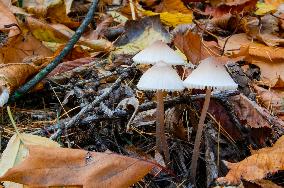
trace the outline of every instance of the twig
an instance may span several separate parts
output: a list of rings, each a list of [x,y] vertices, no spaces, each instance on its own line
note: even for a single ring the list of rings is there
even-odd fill
[[[93,0],[93,1],[85,18],[80,26],[76,31],[69,41],[58,56],[49,64],[37,74],[34,78],[29,81],[23,86],[14,92],[10,99],[10,101],[14,101],[22,96],[35,86],[38,83],[48,75],[61,61],[71,50],[77,42],[89,24],[91,22],[98,3],[98,0]]]
[[[77,122],[81,119],[80,123],[83,124],[89,124],[96,121],[101,121],[105,119],[123,118],[127,116],[128,114],[124,111],[116,112],[115,110],[111,117],[100,116],[94,115],[83,118],[82,117],[84,114],[94,108],[94,106],[99,105],[101,101],[102,100],[106,98],[111,92],[112,91],[108,90],[107,95],[104,93],[101,95],[97,97],[97,99],[90,104],[84,108],[76,115],[65,124],[69,125],[68,129],[74,125],[69,124],[72,122]],[[200,95],[184,96],[176,97],[172,99],[168,100],[164,102],[166,108],[174,106],[178,104],[190,103],[193,100],[201,99],[205,97],[205,94],[198,94]],[[46,133],[51,131],[60,129],[64,123],[63,122],[58,124],[47,127],[44,129],[33,132],[32,133],[32,134],[39,135],[45,135]],[[138,111],[144,111],[156,108],[156,102],[151,101],[140,105],[138,108]],[[215,93],[210,97],[217,99],[230,96],[238,95],[239,93],[235,91],[233,92]],[[114,85],[117,84],[116,88],[120,84],[116,82],[121,82],[121,78],[119,81],[118,79],[110,89],[115,90]],[[102,98],[103,95],[106,95],[103,99]],[[86,108],[89,106],[88,111]],[[102,99],[99,102],[98,99]],[[55,133],[59,135],[61,134],[59,133]],[[92,107],[89,105],[93,104]],[[96,103],[94,102],[97,101]]]
[[[64,127],[67,131],[67,129],[72,127],[81,120],[84,115],[88,112],[92,110],[95,106],[99,105],[101,101],[102,101],[108,97],[112,91],[119,87],[119,86],[123,79],[127,77],[128,75],[128,71],[132,70],[129,67],[126,72],[122,73],[121,75],[110,88],[101,95],[96,98],[93,102],[81,109],[81,111],[70,119],[69,121],[62,126],[61,124],[60,128],[50,137],[53,141],[54,140],[60,136],[61,132],[62,132],[61,127],[63,128]]]

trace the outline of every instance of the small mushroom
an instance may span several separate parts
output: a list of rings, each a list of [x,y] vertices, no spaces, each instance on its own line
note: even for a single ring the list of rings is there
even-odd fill
[[[169,163],[170,159],[169,151],[168,146],[166,141],[164,121],[164,108],[163,95],[163,91],[180,91],[184,89],[182,81],[176,71],[169,65],[161,61],[153,66],[144,73],[140,79],[137,85],[138,89],[143,90],[147,90],[156,91],[157,109],[156,113],[157,121],[156,119],[157,124],[156,129],[156,143],[157,149],[160,153],[164,153],[166,163]]]
[[[185,63],[182,57],[179,55],[165,43],[159,40],[157,40],[149,46],[143,50],[141,51],[133,57],[133,61],[138,64],[154,64],[158,62],[162,61],[168,64],[173,65],[185,65]]]
[[[173,69],[171,65],[184,65],[185,62],[181,56],[163,42],[161,41],[156,41],[133,57],[134,62],[138,64],[153,64],[155,65],[145,72],[140,79],[137,88],[143,90],[151,90],[156,91],[157,104],[156,139],[156,145],[157,149],[160,153],[164,153],[166,163],[169,163],[170,159],[169,150],[166,140],[164,124],[164,110],[163,95],[163,91],[176,91],[185,89],[182,82],[176,71]]]
[[[199,159],[199,151],[202,134],[205,119],[209,105],[211,93],[211,89],[220,91],[229,90],[235,90],[238,86],[233,80],[230,76],[223,64],[219,63],[217,58],[210,57],[204,60],[202,60],[198,67],[185,79],[183,83],[185,87],[192,89],[206,89],[205,101],[204,102],[203,107],[199,121],[194,146],[191,165],[190,169],[191,169],[191,181],[194,185],[195,183],[196,172],[198,157]]]

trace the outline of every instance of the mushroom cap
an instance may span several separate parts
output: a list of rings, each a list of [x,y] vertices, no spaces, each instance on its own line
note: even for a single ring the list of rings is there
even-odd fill
[[[185,79],[183,83],[185,87],[189,88],[200,89],[204,89],[208,87],[213,89],[216,90],[222,90],[220,91],[229,90],[233,90],[237,89],[238,86],[233,80],[229,74],[226,70],[225,66],[217,61],[214,57],[210,57],[206,59],[201,61],[201,62],[195,70],[193,70],[191,74]]]
[[[169,65],[163,62],[159,62],[145,72],[141,77],[137,85],[138,89],[143,90],[150,90],[155,91],[159,90],[172,91],[179,91],[184,89],[184,87],[182,81],[176,71]]]
[[[155,64],[161,61],[162,61],[165,63],[172,65],[183,65],[186,63],[185,62],[181,56],[179,55],[165,43],[159,40],[157,41],[156,41],[146,48],[138,53],[133,57],[133,61],[138,64]]]

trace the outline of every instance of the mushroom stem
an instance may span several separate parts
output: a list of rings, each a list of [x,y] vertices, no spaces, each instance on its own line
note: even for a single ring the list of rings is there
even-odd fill
[[[164,119],[164,109],[163,92],[160,90],[156,91],[157,105],[156,123],[157,121],[156,128],[156,145],[157,149],[160,153],[164,153],[166,163],[167,165],[170,161],[169,149],[167,143],[165,132]]]
[[[205,98],[205,99],[202,110],[198,125],[198,127],[195,139],[194,147],[193,151],[191,164],[190,169],[190,177],[191,183],[195,185],[196,171],[197,166],[198,162],[200,145],[201,143],[202,133],[206,116],[210,101],[211,93],[211,88],[207,87]]]

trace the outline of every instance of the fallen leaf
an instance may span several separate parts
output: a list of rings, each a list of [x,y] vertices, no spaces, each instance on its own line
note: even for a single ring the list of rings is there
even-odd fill
[[[254,152],[252,155],[241,161],[237,163],[230,163],[225,161],[225,163],[230,170],[226,176],[227,177],[221,177],[217,179],[217,183],[218,182],[222,184],[236,185],[240,183],[242,179],[244,180],[251,181],[260,180],[266,177],[270,173],[274,173],[280,170],[284,170],[284,157],[283,159],[284,153],[284,136],[281,136],[272,147],[264,148]]]
[[[139,20],[138,21],[132,20],[127,21],[125,25],[125,29],[126,33],[120,38],[116,41],[115,46],[116,44],[116,50],[111,53],[116,56],[124,54],[131,55],[133,55],[137,53],[157,40],[161,40],[165,42],[169,42],[170,38],[169,34],[166,30],[162,25],[160,21],[159,16],[152,16],[150,17],[146,17]]]
[[[53,55],[52,51],[50,50],[46,47],[39,41],[29,32],[28,33],[22,34],[15,37],[6,45],[1,48],[0,49],[0,64],[2,63],[6,64],[11,63],[20,63],[26,58],[30,56],[36,56],[49,57]]]
[[[271,114],[263,108],[247,98],[247,97],[242,94],[228,98],[230,102],[234,108],[234,112],[240,121],[240,123],[248,127],[254,131],[250,132],[252,138],[257,141],[260,145],[264,144],[266,139],[270,137],[272,132],[272,128],[274,125],[269,121],[267,117],[264,116],[264,113]]]
[[[74,31],[65,26],[61,24],[52,24],[50,25],[31,17],[26,17],[26,22],[28,27],[36,38],[41,41],[53,42],[58,43],[66,43],[73,36],[74,32]],[[100,51],[107,51],[111,49],[112,47],[112,43],[104,39],[96,40],[88,40],[83,37],[82,36],[78,42],[78,44],[86,46],[92,48],[93,50]]]
[[[218,38],[218,43],[221,47],[222,49],[224,48],[224,52],[227,53],[235,53],[239,52],[241,46],[243,45],[247,45],[252,42],[252,41],[248,39],[247,35],[244,33],[238,33],[240,34],[235,34],[230,37],[222,38]],[[223,47],[225,46],[225,48]]]
[[[262,104],[270,111],[274,114],[277,115],[284,115],[284,96],[282,96],[272,90],[268,90],[263,88],[256,85],[253,85],[253,87],[256,92],[257,96],[261,103]]]
[[[53,71],[48,74],[48,77],[52,77],[52,76],[67,72],[68,71],[72,70],[77,67],[87,64],[93,61],[94,59],[95,58],[87,57],[85,58],[79,58],[71,61],[67,61],[59,64]]]
[[[55,142],[50,140],[50,139],[38,136],[29,134],[20,134],[20,137],[17,135],[12,136],[9,141],[5,150],[3,151],[0,162],[0,176],[4,175],[10,168],[12,168],[20,163],[26,158],[28,151],[27,145],[41,145],[47,147],[60,147],[60,145],[59,144]],[[17,184],[10,182],[6,182],[4,183],[6,188],[16,188],[14,187],[20,188],[25,186]]]
[[[29,146],[29,153],[27,157],[24,161],[13,168],[9,169],[0,179],[2,181],[12,181],[32,186],[42,187],[53,186],[82,186],[87,188],[104,187],[111,187],[115,188],[124,187],[128,187],[140,180],[154,167],[153,163],[112,153],[89,152],[84,150],[61,148],[49,148],[41,146]]]
[[[17,28],[18,23],[14,15],[13,14],[5,4],[1,1],[0,2],[0,31],[4,32],[8,32],[8,38],[11,38],[21,33],[21,32],[18,26]]]
[[[243,12],[249,12],[255,9],[255,6],[257,2],[257,0],[239,0],[235,1],[228,1],[228,4],[225,0],[225,3],[218,3],[220,4],[216,7],[207,6],[205,10],[206,15],[210,15],[216,17],[221,17],[222,15],[230,13],[235,14],[235,13],[237,14]]]
[[[72,20],[67,16],[65,1],[63,0],[23,0],[23,7],[27,12],[32,14],[39,18],[48,18],[54,22],[64,24],[70,27],[77,27],[81,24]]]
[[[163,12],[174,13],[180,13],[190,15],[192,15],[192,11],[184,5],[184,3],[180,0],[163,0],[156,6],[155,7],[155,12],[159,12],[159,13]]]
[[[284,1],[282,0],[264,0],[265,3],[271,5],[275,7],[277,7],[284,3]]]
[[[268,14],[259,18],[255,17],[247,16],[242,19],[240,25],[245,32],[252,38],[259,41],[264,43],[269,46],[274,46],[283,45],[284,43],[284,39],[280,37],[279,30],[279,19],[269,14]]]
[[[175,27],[180,24],[185,24],[192,23],[193,16],[191,12],[191,14],[175,13],[167,12],[157,13],[150,11],[140,10],[140,12],[144,15],[148,16],[152,16],[159,15],[162,23],[166,24],[164,25]]]
[[[274,5],[258,2],[257,2],[256,6],[257,10],[255,12],[256,15],[263,16],[263,15],[276,12],[276,7],[272,6]]]
[[[39,71],[41,67],[40,66],[36,66],[32,64],[20,63],[16,64],[10,63],[12,64],[4,64],[0,65],[0,99],[1,107],[6,103],[9,98],[9,95],[22,85],[30,78],[34,75]]]
[[[249,43],[251,44],[242,46],[239,53],[234,55],[234,57],[237,57],[244,56],[246,61],[247,61],[260,67],[261,73],[261,79],[263,83],[264,84],[270,87],[284,87],[284,63],[283,65],[284,58],[283,53],[284,55],[284,48],[278,47],[265,46],[265,45],[257,43]]]
[[[176,34],[173,40],[176,47],[180,50],[186,55],[187,59],[191,61],[191,63],[195,64],[199,64],[199,61],[208,57],[215,56],[219,56],[221,52],[220,53],[220,49],[217,48],[217,44],[216,43],[212,41],[210,42],[206,41],[202,41],[200,36],[197,34],[189,31],[183,35],[178,33],[179,34]]]

